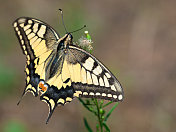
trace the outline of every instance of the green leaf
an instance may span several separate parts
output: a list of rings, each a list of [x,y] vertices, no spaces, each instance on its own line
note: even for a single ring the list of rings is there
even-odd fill
[[[103,125],[106,130],[106,132],[110,132],[110,130],[108,126],[107,127],[106,123],[103,123]]]
[[[86,103],[87,105],[91,103],[90,102],[87,98],[86,100]]]
[[[109,117],[114,110],[117,106],[119,103],[116,103],[110,110],[105,117],[104,122],[106,122]]]
[[[102,108],[103,108],[113,103],[111,100],[110,102],[109,102],[102,106]]]
[[[88,123],[86,118],[84,118],[84,122],[85,126],[89,132],[93,132],[91,128]]]
[[[79,100],[86,109],[91,112],[95,114],[96,116],[97,114],[97,112],[93,110],[93,108],[89,106],[89,108],[84,101],[80,98],[78,98]]]

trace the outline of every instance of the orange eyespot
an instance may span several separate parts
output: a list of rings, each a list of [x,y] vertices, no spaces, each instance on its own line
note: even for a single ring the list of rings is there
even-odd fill
[[[41,89],[41,91],[45,92],[47,89],[49,87],[42,82],[38,82],[40,83],[38,84],[40,89]]]

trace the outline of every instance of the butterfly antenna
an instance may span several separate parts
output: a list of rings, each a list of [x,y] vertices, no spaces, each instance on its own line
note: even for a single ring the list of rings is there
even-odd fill
[[[59,9],[60,13],[61,11],[62,21],[63,25],[66,32],[67,34],[68,32],[64,23],[63,14],[63,13],[62,9]]]
[[[87,26],[85,25],[79,29],[76,30],[69,33],[73,33],[81,30],[85,28]]]

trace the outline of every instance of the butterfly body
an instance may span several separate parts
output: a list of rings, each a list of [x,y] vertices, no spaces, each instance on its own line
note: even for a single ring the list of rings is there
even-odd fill
[[[59,105],[63,105],[68,102],[71,102],[74,97],[96,98],[109,100],[114,101],[123,101],[123,90],[119,82],[113,74],[98,60],[92,55],[86,51],[77,46],[73,44],[72,40],[73,38],[70,33],[66,33],[64,37],[61,38],[57,32],[53,28],[47,24],[37,19],[26,17],[21,17],[16,20],[13,24],[17,37],[21,45],[23,52],[26,56],[27,61],[25,70],[26,76],[26,86],[23,95],[28,92],[32,92],[34,96],[38,96],[40,92],[40,100],[46,102],[49,106],[49,114],[48,121],[51,116],[55,108]]]

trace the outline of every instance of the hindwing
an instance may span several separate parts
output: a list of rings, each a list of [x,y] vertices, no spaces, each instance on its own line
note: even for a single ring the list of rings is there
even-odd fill
[[[57,63],[59,63],[56,73],[53,77],[46,81],[46,83],[48,86],[48,90],[41,95],[41,100],[47,102],[49,106],[49,116],[47,120],[47,123],[57,105],[61,104],[62,105],[63,105],[68,102],[71,102],[74,97],[96,98],[110,100],[115,102],[118,101],[122,101],[123,99],[123,90],[119,82],[116,78],[103,64],[90,54],[87,52],[73,45],[70,45],[68,49],[66,54],[61,54],[61,55],[58,60],[57,58]]]
[[[93,98],[97,98],[109,100],[114,101],[122,101],[123,97],[123,90],[119,82],[113,74],[98,60],[93,56],[84,50],[79,48],[80,47],[73,46],[69,46],[69,54],[67,58],[68,68],[70,72],[72,83],[72,87],[74,88],[75,92],[74,96],[78,97]]]

